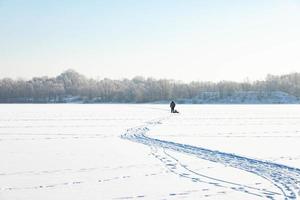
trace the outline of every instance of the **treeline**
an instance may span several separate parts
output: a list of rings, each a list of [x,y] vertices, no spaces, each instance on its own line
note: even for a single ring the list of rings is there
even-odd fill
[[[15,80],[7,78],[0,79],[0,103],[60,103],[72,101],[79,101],[88,103],[93,102],[138,103],[184,99],[204,98],[210,93],[218,94],[219,99],[230,96],[237,92],[241,92],[254,91],[265,95],[275,91],[281,91],[296,97],[300,97],[300,73],[295,73],[279,76],[268,75],[265,80],[252,82],[247,81],[243,82],[222,81],[217,83],[211,82],[195,82],[185,83],[178,81],[163,79],[158,79],[140,77],[136,77],[132,79],[115,80],[107,79],[98,80],[87,78],[73,70],[68,70],[55,77],[36,77],[29,80]]]

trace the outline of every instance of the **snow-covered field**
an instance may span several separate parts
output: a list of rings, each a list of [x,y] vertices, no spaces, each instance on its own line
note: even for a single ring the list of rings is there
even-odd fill
[[[178,105],[179,114],[169,114],[168,105],[100,105],[62,104],[60,105],[0,105],[0,200],[52,200],[69,199],[75,200],[98,199],[252,199],[298,199],[300,194],[300,105]]]

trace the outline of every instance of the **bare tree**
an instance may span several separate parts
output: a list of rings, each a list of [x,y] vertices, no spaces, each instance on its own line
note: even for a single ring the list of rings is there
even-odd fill
[[[231,96],[240,92],[252,92],[257,93],[259,98],[265,98],[266,94],[271,96],[272,92],[280,91],[294,96],[300,99],[300,73],[294,73],[278,76],[268,75],[264,81],[259,81],[251,82],[247,80],[243,82],[221,81],[217,83],[211,82],[195,82],[185,83],[178,81],[163,79],[146,78],[139,76],[132,79],[114,80],[107,78],[100,80],[89,79],[70,68],[56,77],[36,77],[29,80],[23,80],[21,79],[15,80],[8,78],[0,79],[0,102],[5,103],[20,102],[24,103],[31,102],[42,102],[47,103],[64,102],[74,98],[83,102],[100,102],[139,103],[159,101],[168,101],[171,99],[177,100],[182,99],[200,99],[204,100],[213,97],[214,100],[225,98],[230,98]]]

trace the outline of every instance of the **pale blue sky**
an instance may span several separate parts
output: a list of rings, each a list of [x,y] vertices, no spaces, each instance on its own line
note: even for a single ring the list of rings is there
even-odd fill
[[[225,0],[104,0],[11,0],[0,0],[0,77],[27,78],[44,75],[55,76],[70,67],[89,77],[131,78],[136,75],[142,75],[148,77],[177,79],[186,81],[197,80],[244,80],[247,76],[251,80],[264,78],[267,73],[278,74],[300,71],[300,0],[255,0],[249,1]]]

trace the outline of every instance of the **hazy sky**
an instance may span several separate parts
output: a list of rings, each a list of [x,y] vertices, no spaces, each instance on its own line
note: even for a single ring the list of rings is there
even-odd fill
[[[130,78],[137,75],[159,78],[169,78],[187,81],[194,80],[244,80],[247,76],[251,80],[264,78],[267,73],[278,74],[300,71],[300,0],[253,0],[249,1],[237,0],[68,0],[0,0],[0,77],[25,78],[44,75],[54,76],[69,68],[73,69],[89,77]]]

